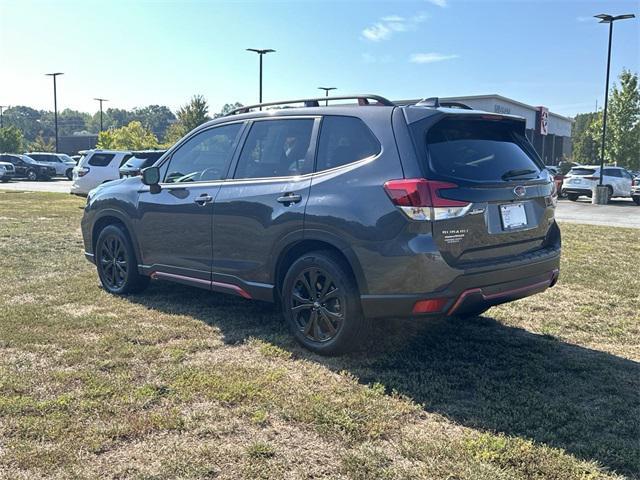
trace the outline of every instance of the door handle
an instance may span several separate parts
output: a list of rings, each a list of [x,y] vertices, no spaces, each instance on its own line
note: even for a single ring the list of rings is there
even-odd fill
[[[302,196],[298,194],[288,193],[284,195],[277,198],[277,202],[282,203],[286,206],[292,203],[298,203],[302,200]]]
[[[208,203],[213,201],[213,197],[207,194],[202,194],[202,195],[198,197],[193,201],[197,204],[201,206],[205,206]]]

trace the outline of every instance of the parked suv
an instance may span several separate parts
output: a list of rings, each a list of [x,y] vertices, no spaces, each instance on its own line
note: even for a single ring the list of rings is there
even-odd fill
[[[561,233],[554,219],[556,199],[553,180],[525,136],[525,119],[462,108],[449,108],[434,99],[399,107],[379,96],[331,97],[329,102],[353,99],[359,103],[318,106],[325,98],[304,101],[306,108],[286,108],[255,112],[256,106],[245,107],[196,128],[139,177],[124,178],[95,189],[88,197],[82,224],[86,258],[95,263],[104,289],[118,295],[142,290],[150,279],[166,280],[279,304],[292,333],[303,346],[322,354],[334,354],[352,348],[367,328],[369,318],[388,317],[470,316],[482,313],[489,307],[537,293],[556,284],[559,271]]]
[[[0,161],[0,179],[4,184],[14,177],[15,173],[15,169],[12,163]]]
[[[30,181],[43,180],[50,180],[55,174],[55,169],[47,164],[35,160],[26,155],[16,154],[0,154],[0,161],[11,163],[15,168],[14,178],[25,178]]]
[[[152,165],[167,151],[165,150],[146,150],[144,151],[133,151],[133,156],[126,161],[119,169],[120,178],[141,175],[141,170]]]
[[[35,160],[42,163],[45,163],[54,168],[57,176],[64,176],[71,180],[72,178],[72,171],[76,164],[71,157],[66,154],[43,152],[27,152],[26,155]]]
[[[600,166],[576,166],[571,169],[563,181],[562,188],[562,193],[567,195],[570,200],[575,201],[581,196],[591,197],[594,188],[599,184]],[[608,186],[608,198],[621,197],[629,198],[631,195],[631,188],[633,181],[633,177],[626,169],[619,167],[605,166],[603,172],[603,185]]]
[[[120,178],[119,168],[134,155],[128,151],[104,150],[89,150],[80,152],[83,154],[76,167],[73,170],[73,182],[70,191],[73,194],[84,196],[88,194],[92,189],[106,182]]]

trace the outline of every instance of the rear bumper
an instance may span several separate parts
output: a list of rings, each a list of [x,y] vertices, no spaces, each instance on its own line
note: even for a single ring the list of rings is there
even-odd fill
[[[578,187],[563,187],[561,191],[564,194],[573,193],[581,195],[589,196],[589,198],[592,194],[592,190],[588,188]]]
[[[539,293],[554,285],[558,280],[560,254],[558,254],[543,261],[516,267],[460,275],[444,289],[437,292],[425,294],[395,295],[361,295],[361,302],[364,315],[369,318],[457,315],[489,307]],[[412,311],[417,302],[432,299],[444,299],[442,306],[437,312],[416,314]]]

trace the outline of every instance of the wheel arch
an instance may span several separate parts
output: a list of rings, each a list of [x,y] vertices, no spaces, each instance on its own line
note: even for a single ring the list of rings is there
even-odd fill
[[[355,279],[360,294],[368,292],[366,281],[359,262],[355,254],[349,246],[343,240],[325,235],[317,235],[311,236],[305,235],[305,238],[294,241],[282,248],[273,266],[273,276],[276,300],[279,296],[279,293],[287,271],[296,259],[309,252],[320,250],[328,250],[334,252],[343,262]]]
[[[140,253],[136,239],[133,233],[129,219],[120,211],[112,209],[107,209],[102,211],[93,223],[91,241],[92,239],[92,250],[95,254],[97,240],[101,230],[107,226],[116,224],[122,226],[125,233],[128,237],[133,247],[137,262],[139,264],[141,260]]]

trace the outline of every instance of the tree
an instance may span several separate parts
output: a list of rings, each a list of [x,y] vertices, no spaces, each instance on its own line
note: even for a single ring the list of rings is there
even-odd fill
[[[176,120],[175,116],[168,107],[159,105],[151,105],[141,108],[136,108],[133,113],[136,120],[140,121],[145,127],[149,129],[158,137],[163,137],[170,124]]]
[[[32,143],[29,146],[30,151],[37,152],[55,152],[55,143],[54,138],[49,137],[46,141],[41,131]]]
[[[591,126],[598,116],[596,112],[577,114],[572,127],[573,153],[573,161],[583,164],[593,164],[598,162],[600,144],[597,138],[593,138]]]
[[[46,135],[50,136],[54,134],[53,129],[53,122],[50,129],[47,121],[43,122],[42,117],[44,112],[25,106],[18,105],[5,110],[4,115],[4,126],[11,125],[19,129],[27,141],[33,141],[41,131]]]
[[[604,157],[620,166],[635,170],[640,169],[640,92],[637,75],[628,70],[623,70],[619,77],[620,89],[615,83],[610,93],[611,99],[608,112],[607,139],[607,151]]]
[[[21,153],[24,139],[21,130],[20,130],[14,126],[8,126],[0,129],[0,153]]]
[[[170,124],[165,133],[163,147],[169,148],[184,136],[188,132],[185,127],[180,121]]]
[[[224,104],[220,112],[214,115],[214,118],[218,118],[226,115],[233,110],[244,106],[241,102],[236,102],[232,104],[230,103]]]
[[[138,121],[132,121],[126,126],[114,129],[106,130],[100,133],[98,137],[97,147],[105,149],[126,150],[134,150],[153,149],[158,147],[158,142],[157,138],[150,130],[146,128]]]
[[[180,108],[177,114],[178,120],[184,127],[187,132],[193,129],[209,120],[208,111],[208,104],[202,95],[194,95],[189,103]]]

